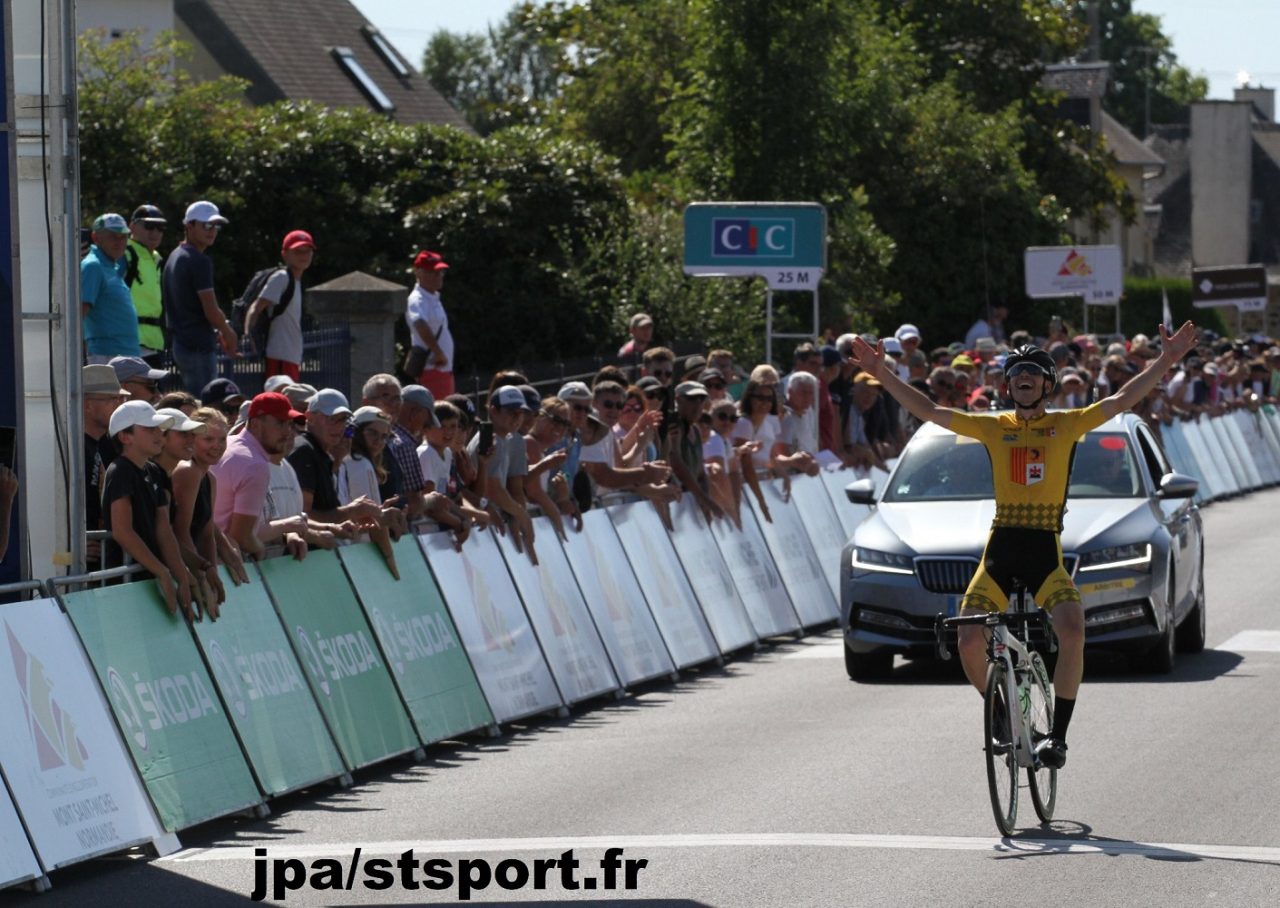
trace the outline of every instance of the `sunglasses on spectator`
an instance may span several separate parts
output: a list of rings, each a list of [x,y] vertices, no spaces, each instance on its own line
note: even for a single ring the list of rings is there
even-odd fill
[[[576,413],[590,413],[590,407],[584,404],[572,404],[571,409]]]
[[[163,232],[165,225],[160,223],[144,222],[142,224],[143,229],[153,231],[158,231]]]
[[[570,421],[544,410],[540,410],[538,415],[550,421],[555,425],[561,427],[567,427],[570,425]]]
[[[703,382],[705,387],[712,390],[721,390],[726,388],[726,384],[724,382],[714,381]]]
[[[651,400],[658,400],[661,396],[660,392],[656,391],[646,391],[645,394],[646,399]]]
[[[132,379],[128,379],[120,384],[124,385],[138,385],[152,392],[158,390],[158,385],[156,382],[139,378]]]
[[[727,412],[719,412],[715,414],[713,418],[718,421],[732,421],[734,418],[734,414]]]
[[[769,403],[773,403],[775,399],[774,395],[770,394],[751,394],[751,399],[755,401],[760,401]]]
[[[216,223],[208,222],[201,222],[201,226],[208,230],[219,231],[222,225]]]
[[[664,370],[660,369],[652,369],[649,373],[655,377],[662,378],[670,378],[673,374],[673,370],[669,369]]]
[[[623,412],[643,412],[645,408],[642,404],[637,401],[628,401],[623,407]]]
[[[617,400],[599,400],[599,405],[602,409],[615,410],[620,410],[624,408],[625,404],[623,401]]]

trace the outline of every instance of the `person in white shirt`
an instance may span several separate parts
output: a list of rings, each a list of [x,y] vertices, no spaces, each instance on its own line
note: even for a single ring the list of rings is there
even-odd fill
[[[351,439],[351,454],[341,462],[338,471],[338,495],[340,502],[344,505],[363,497],[382,505],[379,486],[386,481],[387,473],[382,457],[391,431],[390,417],[380,409],[368,405],[357,409],[352,418],[353,435]]]
[[[986,317],[977,319],[965,334],[964,349],[971,351],[976,349],[978,340],[982,338],[990,338],[998,344],[1006,339],[1003,325],[1008,313],[1008,308],[1004,304],[995,303],[988,308]]]
[[[448,318],[439,296],[448,266],[439,253],[425,250],[418,253],[414,260],[415,285],[408,298],[406,316],[413,346],[427,350],[427,364],[417,380],[428,389],[436,400],[441,400],[454,393],[454,341],[449,329]]]

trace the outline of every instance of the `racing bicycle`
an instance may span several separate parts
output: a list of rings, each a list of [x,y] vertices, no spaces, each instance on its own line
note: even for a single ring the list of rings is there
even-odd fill
[[[1046,823],[1052,820],[1057,794],[1057,769],[1044,766],[1035,755],[1035,747],[1053,728],[1053,694],[1048,668],[1033,642],[1033,629],[1039,629],[1048,653],[1056,651],[1056,639],[1046,612],[1030,608],[1025,586],[1017,583],[1007,612],[949,618],[939,613],[934,622],[939,657],[950,660],[946,631],[962,625],[981,625],[988,629],[988,665],[984,702],[985,755],[991,802],[996,824],[1003,836],[1012,834],[1017,818],[1020,770],[1026,770],[1027,784],[1037,816]]]

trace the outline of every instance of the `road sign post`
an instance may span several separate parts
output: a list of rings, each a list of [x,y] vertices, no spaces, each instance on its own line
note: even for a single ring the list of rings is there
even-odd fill
[[[1028,247],[1024,253],[1026,295],[1033,299],[1075,296],[1082,298],[1084,306],[1084,331],[1088,332],[1089,306],[1112,306],[1115,310],[1116,333],[1120,333],[1120,318],[1119,305],[1123,290],[1123,265],[1119,246],[1097,246]]]
[[[773,338],[816,338],[821,331],[819,311],[819,282],[826,269],[826,210],[816,203],[692,203],[684,210],[684,269],[686,274],[707,277],[762,277],[766,282],[766,361],[771,361]],[[775,290],[808,292],[812,295],[813,325],[811,334],[778,334],[773,332],[773,294]]]

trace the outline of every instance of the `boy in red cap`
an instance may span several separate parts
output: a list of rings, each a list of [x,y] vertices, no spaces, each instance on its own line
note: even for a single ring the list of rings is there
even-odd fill
[[[416,284],[407,301],[406,318],[413,346],[426,352],[426,364],[419,376],[410,376],[428,389],[436,400],[441,400],[454,392],[454,342],[449,329],[448,318],[439,296],[448,266],[439,253],[423,250],[414,257],[414,269]]]
[[[303,347],[301,320],[303,303],[302,275],[311,266],[315,252],[315,244],[311,235],[305,230],[292,230],[283,238],[281,254],[282,267],[267,280],[258,299],[253,302],[246,316],[246,334],[258,318],[269,317],[269,323],[265,356],[265,378],[285,374],[295,383],[299,382]]]

